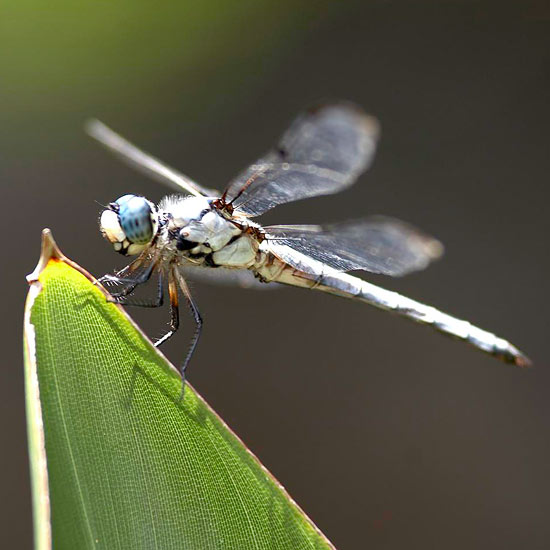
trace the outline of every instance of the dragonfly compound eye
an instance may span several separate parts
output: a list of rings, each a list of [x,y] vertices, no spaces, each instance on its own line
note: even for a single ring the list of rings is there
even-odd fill
[[[100,220],[100,228],[106,239],[110,241],[118,252],[125,255],[132,255],[140,252],[152,241],[158,226],[158,220],[156,208],[152,203],[143,197],[132,195],[126,195],[111,203],[109,208],[102,213]]]

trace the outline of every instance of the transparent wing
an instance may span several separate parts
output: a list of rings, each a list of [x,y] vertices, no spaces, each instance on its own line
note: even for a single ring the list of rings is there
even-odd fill
[[[141,150],[132,144],[98,120],[92,119],[86,123],[85,128],[87,133],[124,161],[142,172],[167,185],[178,192],[198,196],[218,197],[220,192],[202,187],[187,176],[167,166],[157,159]]]
[[[363,270],[393,276],[401,276],[413,271],[424,269],[429,263],[442,255],[443,247],[441,243],[410,225],[394,219],[380,216],[373,217],[326,226],[269,226],[265,228],[268,241],[287,246],[277,247],[273,251],[283,260],[299,269],[304,269],[303,263],[293,257],[291,249],[295,250],[340,271]]]
[[[249,167],[228,185],[225,196],[240,213],[249,216],[257,216],[279,204],[320,195],[336,193],[351,185],[372,162],[379,131],[378,123],[353,104],[329,104],[306,111],[295,119],[276,147]]]
[[[252,272],[248,270],[226,269],[222,267],[213,268],[198,266],[187,266],[179,268],[186,279],[202,283],[226,286],[236,286],[242,288],[259,290],[272,289],[281,286],[275,283],[266,284],[255,278]]]

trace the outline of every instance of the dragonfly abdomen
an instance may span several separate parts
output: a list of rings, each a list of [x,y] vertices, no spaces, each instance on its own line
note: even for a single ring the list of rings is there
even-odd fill
[[[341,297],[357,300],[394,313],[417,322],[431,326],[441,333],[467,342],[478,349],[505,361],[521,367],[529,366],[531,362],[524,354],[506,340],[473,325],[467,321],[461,320],[440,311],[434,307],[423,304],[394,292],[379,287],[361,279],[348,274],[339,272],[327,266],[323,266],[323,271],[317,276],[300,271],[290,266],[286,265],[273,280],[285,284],[319,290]]]

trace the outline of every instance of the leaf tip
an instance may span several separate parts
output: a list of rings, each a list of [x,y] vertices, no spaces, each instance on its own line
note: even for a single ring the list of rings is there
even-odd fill
[[[26,278],[29,284],[38,281],[40,275],[47,265],[52,260],[65,261],[65,257],[58,247],[49,228],[45,228],[42,232],[41,243],[41,251],[39,260],[36,267],[33,272],[29,274]]]

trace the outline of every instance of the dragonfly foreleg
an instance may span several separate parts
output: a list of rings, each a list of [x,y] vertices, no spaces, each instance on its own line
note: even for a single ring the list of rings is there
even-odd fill
[[[132,306],[148,308],[154,308],[161,307],[164,303],[164,297],[163,278],[161,273],[159,273],[157,287],[157,297],[153,300],[137,300],[133,298],[131,300],[128,296],[129,293],[119,293],[109,296],[106,300],[111,302],[126,306]],[[137,283],[132,290],[139,284]]]
[[[113,275],[109,274],[106,274],[96,280],[94,284],[102,284],[106,286],[110,286],[112,284],[121,284],[128,283],[133,284],[133,283],[137,278],[132,279],[124,275],[134,272],[138,268],[143,264],[146,258],[142,255],[120,270]],[[152,270],[149,273],[149,277],[151,276]],[[136,284],[133,288],[139,284],[137,281]]]
[[[126,268],[115,275],[103,275],[99,281],[100,282],[109,284],[110,283],[127,285],[123,289],[118,292],[111,292],[109,297],[106,300],[110,302],[121,303],[128,305],[140,305],[136,302],[132,303],[126,301],[122,302],[121,299],[124,298],[133,292],[138,286],[146,283],[151,277],[156,266],[156,262],[151,262],[151,264],[141,273],[136,277],[132,278],[126,277],[119,277],[120,274],[125,272]],[[160,292],[161,298],[160,296],[161,303],[157,305],[142,306],[145,307],[159,307],[162,303],[162,292]],[[158,279],[162,279],[160,275]]]

